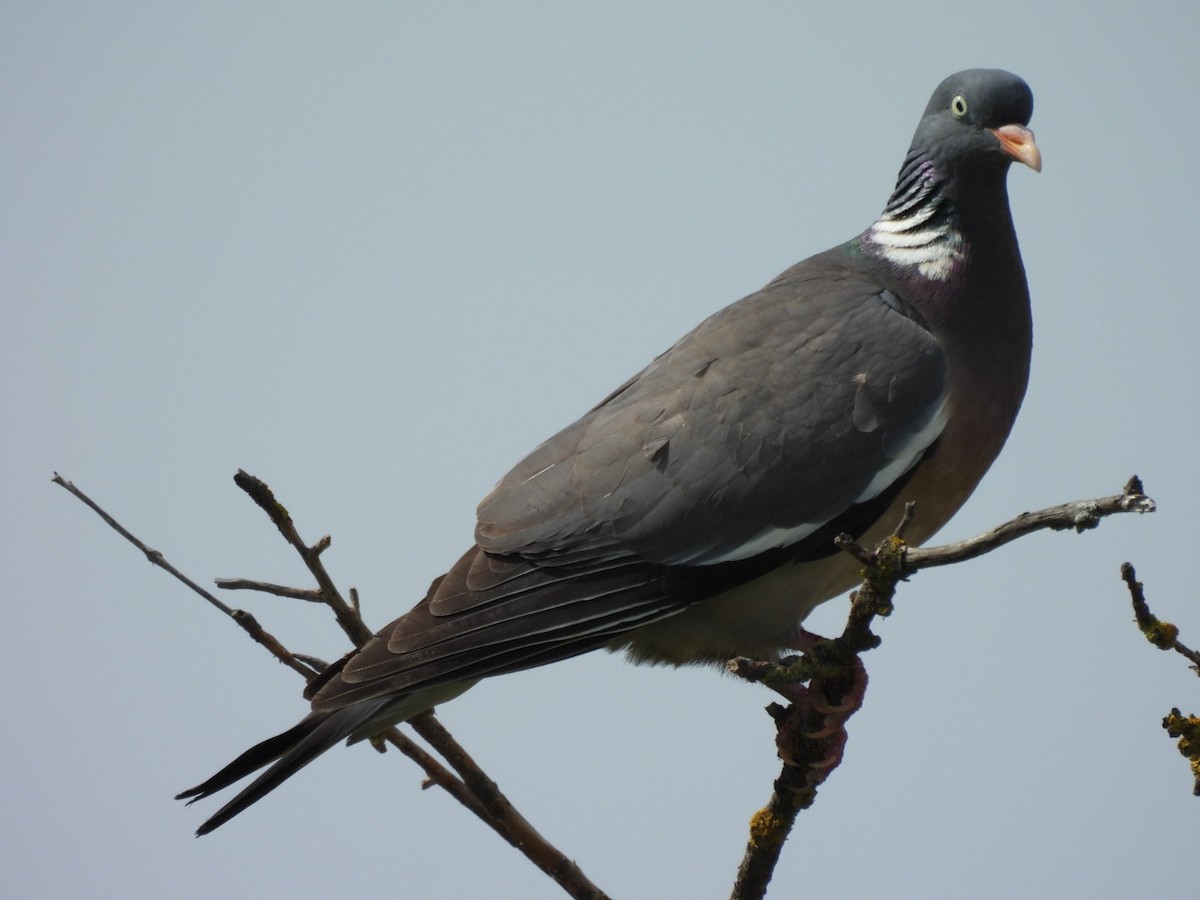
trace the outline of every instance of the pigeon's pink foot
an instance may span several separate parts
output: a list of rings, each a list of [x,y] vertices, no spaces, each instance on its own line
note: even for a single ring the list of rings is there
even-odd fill
[[[844,662],[819,661],[819,665],[839,666],[845,670],[844,674],[812,677],[809,686],[798,682],[789,684],[773,683],[769,685],[791,703],[787,709],[775,703],[769,709],[777,725],[777,746],[780,757],[786,764],[810,768],[809,783],[814,786],[821,783],[842,760],[847,739],[846,722],[862,705],[868,680],[865,668],[857,655]],[[797,648],[820,656],[818,646],[826,640],[807,631],[799,630],[794,644]],[[834,691],[836,700],[830,700],[828,694]]]

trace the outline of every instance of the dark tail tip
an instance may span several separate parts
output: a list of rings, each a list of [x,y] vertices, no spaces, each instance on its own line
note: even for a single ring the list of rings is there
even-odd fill
[[[219,791],[271,763],[269,767],[199,827],[196,836],[208,834],[262,798],[314,759],[351,734],[379,708],[382,703],[376,702],[347,707],[330,713],[312,713],[294,727],[251,748],[206,781],[177,795],[176,799],[187,800],[189,804]]]

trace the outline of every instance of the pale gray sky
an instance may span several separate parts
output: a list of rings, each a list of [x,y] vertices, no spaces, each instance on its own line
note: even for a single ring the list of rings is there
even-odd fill
[[[1189,772],[1158,724],[1172,704],[1197,710],[1197,681],[1178,658],[1155,652],[1135,630],[1117,565],[1133,560],[1157,608],[1200,644],[1194,569],[1198,374],[1195,287],[1200,13],[1192,2],[1092,5],[1086,17],[1025,0],[968,10],[956,2],[738,6],[624,4],[389,5],[5,3],[0,18],[0,231],[4,608],[0,653],[9,700],[0,776],[0,886],[11,897],[560,896],[533,867],[394,756],[338,748],[216,835],[195,841],[192,830],[216,804],[185,808],[170,797],[305,713],[297,680],[199,600],[156,570],[48,478],[58,469],[199,581],[234,575],[307,585],[299,560],[230,480],[240,466],[270,482],[309,539],[333,534],[326,562],[342,587],[356,586],[376,627],[408,608],[469,542],[476,501],[525,451],[574,418],[702,318],[806,256],[856,234],[880,211],[929,93],[946,74],[972,65],[1011,68],[1032,85],[1045,172],[1012,171],[1011,195],[1036,308],[1033,385],[1006,452],[943,539],[961,538],[1027,509],[1116,491],[1136,471],[1161,509],[1081,536],[1041,534],[968,566],[920,574],[905,590],[868,663],[872,682],[845,759],[789,842],[771,896],[999,898],[1186,894],[1200,879]],[[639,669],[598,654],[478,686],[441,715],[533,822],[616,898],[725,896],[753,813],[766,799],[775,769],[766,691],[702,670]],[[345,644],[323,609],[263,596],[235,596],[293,648],[335,659]],[[845,604],[835,600],[811,620],[818,631],[838,628]]]

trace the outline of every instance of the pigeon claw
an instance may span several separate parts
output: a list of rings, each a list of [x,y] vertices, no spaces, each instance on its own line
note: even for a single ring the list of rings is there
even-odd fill
[[[862,705],[867,684],[867,673],[859,658],[855,655],[845,665],[846,673],[835,678],[815,677],[807,684],[777,684],[772,687],[792,703],[787,709],[776,708],[777,742],[778,754],[785,764],[808,770],[807,782],[812,788],[823,782],[842,760],[848,738],[846,722]],[[821,640],[815,636],[805,633],[804,649],[811,649]],[[837,702],[829,700],[827,691],[836,692]]]

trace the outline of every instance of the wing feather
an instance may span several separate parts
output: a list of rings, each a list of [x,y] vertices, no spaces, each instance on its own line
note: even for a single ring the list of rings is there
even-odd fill
[[[861,533],[882,511],[941,433],[945,402],[945,361],[938,343],[902,301],[833,251],[792,268],[759,292],[712,316],[579,420],[541,445],[509,472],[479,506],[477,544],[431,587],[424,601],[313,684],[313,709],[330,711],[355,702],[419,691],[582,653],[788,562],[828,554],[833,529]]]
[[[865,276],[842,270],[837,278],[812,278],[821,256],[790,270],[765,289],[712,316],[598,407],[542,445],[507,475],[479,506],[476,540],[488,553],[512,554],[549,565],[578,563],[581,559],[630,556],[667,565],[699,565],[740,558],[802,538],[856,502],[869,499],[906,472],[936,439],[944,423],[945,363],[939,343],[896,297]]]

